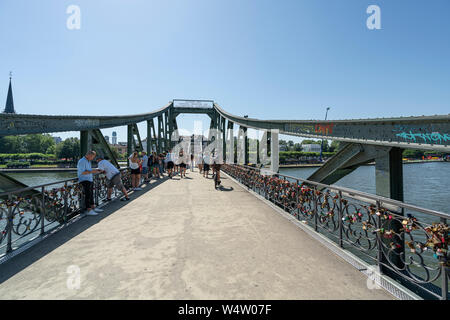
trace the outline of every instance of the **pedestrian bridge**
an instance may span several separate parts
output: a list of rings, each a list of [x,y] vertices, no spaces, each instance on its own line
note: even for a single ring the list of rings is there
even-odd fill
[[[197,172],[188,171],[185,180],[177,176],[172,179],[153,180],[141,191],[131,193],[132,201],[126,203],[115,200],[104,207],[105,212],[98,215],[82,217],[24,252],[0,265],[0,298],[5,299],[371,299],[395,299],[385,289],[375,289],[366,276],[302,229],[290,218],[268,202],[258,198],[229,176],[222,175],[222,190],[215,190],[212,179],[206,179]]]

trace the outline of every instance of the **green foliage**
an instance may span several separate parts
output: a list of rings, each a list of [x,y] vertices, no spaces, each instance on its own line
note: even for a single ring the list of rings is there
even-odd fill
[[[8,136],[0,137],[0,153],[48,153],[48,151],[52,153],[55,143],[52,137],[48,134],[27,134],[29,135]]]
[[[29,161],[33,163],[37,161],[42,160],[48,161],[54,159],[55,159],[55,155],[50,154],[34,153],[17,153],[13,154],[0,154],[0,163],[5,163],[9,161],[25,160]]]
[[[80,142],[78,138],[67,138],[56,146],[56,154],[59,159],[72,159],[75,163],[80,157]]]
[[[414,149],[405,149],[402,154],[404,158],[421,159],[424,154],[423,151]]]
[[[328,150],[330,152],[336,152],[339,148],[340,142],[335,140],[333,141],[332,141],[330,146]]]
[[[282,163],[288,159],[299,159],[302,157],[316,157],[316,158],[320,157],[320,153],[318,152],[311,152],[291,151],[280,151],[279,154],[279,158]],[[328,158],[334,155],[336,153],[330,152],[323,152],[323,158]]]
[[[30,166],[30,163],[26,161],[11,161],[6,164],[7,169],[8,168],[26,168]]]

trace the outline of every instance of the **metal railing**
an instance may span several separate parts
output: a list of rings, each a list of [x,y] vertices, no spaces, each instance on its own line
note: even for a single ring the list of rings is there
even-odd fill
[[[78,178],[73,178],[64,180],[16,190],[9,192],[0,193],[0,258],[20,248],[26,244],[40,236],[47,234],[59,227],[66,224],[72,219],[79,215],[84,209],[84,199],[82,186],[78,182]],[[94,175],[93,185],[94,201],[96,205],[102,204],[107,195],[106,178],[104,174]],[[131,189],[131,178],[128,169],[121,169],[122,180],[126,189]],[[112,196],[116,197],[121,194],[115,188]]]
[[[343,249],[349,251],[368,263],[377,265],[380,272],[399,282],[422,297],[429,298],[448,299],[448,286],[450,261],[448,249],[450,241],[448,224],[449,214],[423,208],[386,198],[342,187],[327,185],[290,176],[271,172],[243,165],[228,164],[221,167],[223,171],[256,193],[262,196],[337,244]]]

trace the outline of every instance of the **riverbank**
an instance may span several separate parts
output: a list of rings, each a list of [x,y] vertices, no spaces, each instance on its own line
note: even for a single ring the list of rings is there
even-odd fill
[[[0,168],[0,173],[22,173],[26,172],[33,173],[39,172],[43,173],[48,172],[75,172],[78,170],[75,168],[68,168],[44,167],[40,168],[36,167],[35,168],[19,169],[12,169]],[[301,168],[316,167],[320,167],[324,164],[321,163],[313,164],[304,163],[299,164],[280,164],[279,167],[282,168]],[[405,164],[420,163],[443,162],[447,162],[442,160],[408,160],[402,162]],[[374,162],[365,165],[374,165]],[[120,168],[126,168],[126,162],[125,165]]]
[[[280,164],[279,167],[282,168],[299,168],[316,167],[320,167],[324,164],[323,163],[311,164],[304,163],[300,164]],[[445,162],[447,161],[439,160],[406,160],[402,162],[404,163],[402,164],[411,164],[424,163],[441,162]],[[375,162],[372,162],[364,165],[372,166],[370,165],[375,165]]]

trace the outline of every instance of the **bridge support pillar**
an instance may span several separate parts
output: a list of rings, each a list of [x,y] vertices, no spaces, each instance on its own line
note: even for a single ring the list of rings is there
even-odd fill
[[[403,192],[403,170],[402,153],[403,149],[395,147],[375,158],[376,188],[376,194],[385,197],[400,201],[403,201],[404,197]],[[404,268],[404,263],[402,262],[400,257],[403,252],[404,254],[404,241],[400,241],[400,239],[395,238],[395,243],[399,247],[389,254],[390,263],[400,268]],[[399,235],[402,231],[402,224],[397,220],[393,219],[385,222],[382,226],[385,230],[392,230]],[[380,265],[380,270],[391,277],[398,278],[396,273]],[[379,257],[380,261],[388,264],[386,256],[380,252]],[[391,240],[382,240],[386,246],[390,245]],[[404,214],[403,209],[401,212],[397,212],[397,214],[402,215]]]
[[[403,149],[399,148],[392,148],[390,151],[375,159],[376,181],[376,194],[382,196],[396,200],[403,201],[403,172],[402,153]]]
[[[235,163],[235,152],[234,139],[233,126],[234,126],[233,122],[228,121],[227,130],[226,157],[226,163]]]
[[[244,164],[247,165],[249,164],[249,143],[248,138],[247,127],[243,127],[244,139]]]
[[[84,131],[80,131],[80,158],[84,156],[85,156],[88,151],[92,150],[92,135],[90,134],[90,130],[82,130]]]
[[[133,124],[132,126],[131,124],[127,126],[127,166],[129,166],[129,157],[133,151]]]
[[[270,143],[271,157],[270,155],[271,160],[271,164],[270,171],[279,173],[279,136],[278,138],[279,132],[280,131],[272,129],[270,133]]]

